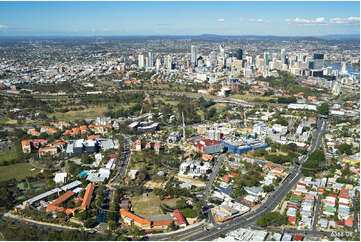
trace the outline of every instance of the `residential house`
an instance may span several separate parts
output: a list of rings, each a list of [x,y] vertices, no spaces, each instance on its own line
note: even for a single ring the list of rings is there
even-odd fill
[[[53,146],[49,146],[47,147],[39,148],[38,154],[39,152],[39,157],[42,157],[44,155],[54,155],[58,153],[58,151],[57,147]]]

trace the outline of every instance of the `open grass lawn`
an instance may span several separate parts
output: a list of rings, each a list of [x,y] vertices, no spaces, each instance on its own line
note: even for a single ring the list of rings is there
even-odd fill
[[[161,202],[159,197],[155,195],[150,193],[147,198],[142,196],[143,195],[136,197],[132,197],[131,200],[134,212],[138,215],[142,216],[143,217],[159,215],[163,214],[160,208],[160,204]]]
[[[65,113],[57,112],[49,114],[48,113],[48,117],[52,118],[54,116],[59,120],[72,121],[80,119],[84,119],[90,117],[91,117],[103,116],[104,113],[108,111],[108,110],[107,106],[94,106],[89,108],[76,111],[70,111]]]
[[[178,102],[180,101],[168,100],[168,98],[164,97],[157,96],[153,98],[153,100],[154,102],[161,101],[166,104],[168,104],[174,106],[180,103]]]
[[[216,112],[220,112],[224,110],[227,106],[228,105],[222,104],[215,104],[208,108],[209,109],[214,108],[218,111]]]
[[[30,164],[26,163],[20,163],[16,164],[7,166],[0,166],[0,182],[3,181],[9,180],[13,178],[20,180],[28,176],[33,176],[37,175],[38,171],[38,170],[31,171],[33,168]]]
[[[17,149],[15,145],[12,145],[11,149],[8,151],[0,152],[0,164],[3,164],[5,162],[16,162],[19,158],[20,157],[19,154],[23,151],[17,150]]]
[[[267,96],[263,96],[259,95],[255,96],[247,95],[236,94],[234,95],[228,96],[231,98],[243,100],[251,102],[258,101],[258,100],[261,101],[268,101],[273,99],[274,100],[278,99],[275,97]]]
[[[164,199],[162,202],[170,208],[171,208],[175,209],[176,207],[176,202],[182,198],[174,198],[172,199]]]

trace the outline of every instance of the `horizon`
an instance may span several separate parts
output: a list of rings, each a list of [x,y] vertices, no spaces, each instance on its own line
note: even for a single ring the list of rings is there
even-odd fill
[[[192,36],[209,35],[232,36],[254,36],[311,37],[333,35],[360,35],[360,2],[0,2],[0,37],[33,36],[77,36],[81,37],[85,36]]]

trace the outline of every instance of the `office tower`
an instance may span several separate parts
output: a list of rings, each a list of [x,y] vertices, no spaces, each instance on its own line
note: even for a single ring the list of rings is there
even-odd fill
[[[166,68],[169,70],[173,69],[172,68],[172,60],[171,56],[167,56],[166,59],[165,63],[166,61]]]
[[[193,45],[191,47],[191,63],[192,65],[196,65],[197,57],[197,46]]]
[[[341,67],[340,74],[346,74],[347,72],[347,67],[346,62],[342,61],[341,63]]]
[[[269,63],[269,52],[264,52],[264,66],[265,68],[268,67]]]
[[[224,57],[225,51],[223,46],[221,45],[219,45],[220,55],[222,57]]]
[[[287,64],[286,61],[286,53],[285,49],[281,49],[281,60],[282,64]]]
[[[148,56],[145,56],[145,67],[149,67],[149,60]]]
[[[314,60],[309,60],[308,64],[308,68],[311,69],[315,69],[314,66]]]
[[[209,58],[212,68],[217,65],[217,58],[216,53],[212,51],[209,56]]]
[[[144,55],[140,54],[138,57],[138,67],[140,68],[144,68]]]
[[[313,55],[314,67],[313,69],[321,69],[323,68],[324,60],[324,55],[322,54],[318,54],[316,53]]]
[[[148,57],[149,67],[153,67],[153,63],[152,52],[148,52]]]
[[[159,72],[161,66],[161,62],[160,58],[157,58],[156,61],[156,65],[155,63],[156,67],[156,71]]]
[[[253,63],[253,59],[252,56],[246,56],[246,62],[250,65],[254,64]]]
[[[243,50],[242,49],[238,49],[237,52],[237,58],[238,60],[242,60],[243,56]]]

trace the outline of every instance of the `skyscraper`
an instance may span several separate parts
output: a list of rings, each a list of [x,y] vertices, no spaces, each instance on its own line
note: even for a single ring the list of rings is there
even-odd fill
[[[167,56],[165,61],[166,67],[169,71],[170,70],[172,69],[172,57],[171,56]]]
[[[286,61],[286,50],[285,49],[281,49],[281,60],[282,64],[287,64]]]
[[[149,67],[149,60],[148,56],[145,56],[145,67]]]
[[[269,63],[269,52],[264,52],[264,64],[265,68],[268,67]]]
[[[161,65],[161,61],[158,57],[156,60],[156,65],[155,63],[156,67],[156,72],[159,72]]]
[[[223,46],[221,45],[219,45],[220,54],[223,58],[224,57],[225,51]]]
[[[138,57],[138,67],[140,68],[144,68],[144,55],[140,54]]]
[[[197,57],[197,46],[193,45],[191,47],[191,64],[196,65]]]
[[[342,61],[341,64],[340,74],[344,74],[348,73],[347,68],[346,62],[344,61]]]
[[[149,67],[153,67],[153,63],[152,52],[148,52],[148,57]]]
[[[316,53],[313,55],[314,67],[313,69],[317,69],[318,70],[323,68],[324,60],[324,56],[325,55]]]
[[[242,49],[238,49],[237,52],[237,58],[238,60],[242,60],[243,56],[243,50]]]

